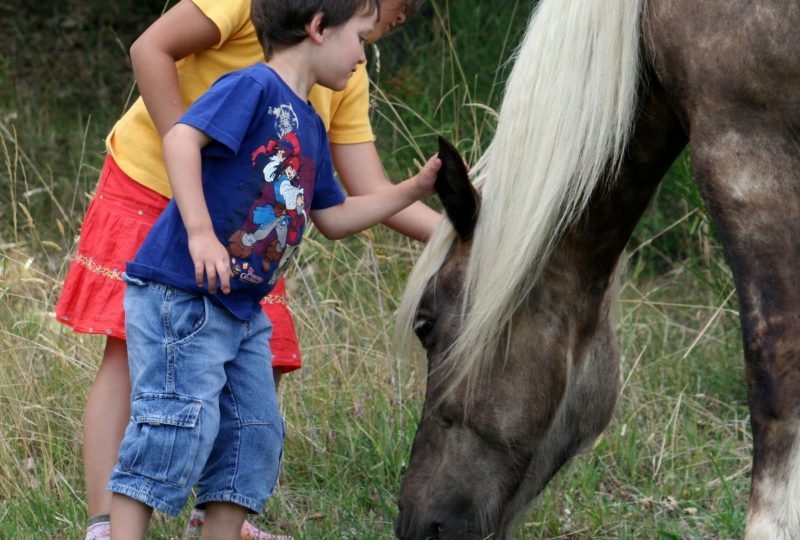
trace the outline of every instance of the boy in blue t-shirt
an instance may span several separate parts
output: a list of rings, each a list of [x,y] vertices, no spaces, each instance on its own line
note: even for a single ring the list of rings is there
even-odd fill
[[[263,356],[272,327],[258,303],[271,289],[288,257],[298,247],[309,218],[328,239],[342,238],[376,224],[430,193],[441,161],[431,157],[418,175],[383,192],[357,197],[345,197],[334,178],[325,127],[306,99],[314,83],[339,91],[365,57],[362,45],[377,19],[377,0],[253,0],[252,18],[268,61],[221,77],[187,112],[163,139],[164,156],[174,197],[127,268],[126,327],[132,387],[131,416],[108,487],[113,493],[111,518],[113,538],[143,538],[153,508],[176,516],[196,484],[198,504],[207,505],[203,538],[237,538],[247,512],[260,512],[276,481],[284,436],[270,368]]]

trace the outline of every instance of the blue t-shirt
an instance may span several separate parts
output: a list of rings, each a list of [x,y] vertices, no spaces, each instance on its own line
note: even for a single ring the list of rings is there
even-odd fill
[[[329,146],[323,122],[308,103],[300,99],[273,70],[263,63],[224,76],[196,101],[179,121],[201,130],[213,139],[202,151],[202,186],[216,235],[229,252],[232,275],[230,294],[209,295],[213,301],[222,305],[239,319],[249,320],[260,310],[259,301],[271,290],[287,260],[299,245],[308,219],[307,209],[322,209],[341,204],[345,197],[333,175]],[[185,228],[176,204],[172,200],[156,222],[133,260],[127,263],[126,272],[131,276],[168,284],[197,294],[208,295],[208,289],[197,287]]]

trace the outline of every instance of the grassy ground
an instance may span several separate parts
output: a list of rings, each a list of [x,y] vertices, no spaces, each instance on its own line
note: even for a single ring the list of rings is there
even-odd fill
[[[123,8],[103,10],[67,2],[59,7],[19,13],[0,7],[4,26],[13,29],[0,38],[2,48],[16,53],[0,58],[0,394],[0,538],[78,538],[85,524],[80,435],[83,404],[102,350],[102,338],[72,334],[50,316],[100,164],[103,136],[126,103],[131,83],[124,59],[124,44],[140,29],[142,18]],[[749,481],[750,441],[737,313],[731,278],[691,180],[691,166],[685,157],[672,170],[651,210],[631,241],[619,323],[625,385],[615,418],[601,439],[560,474],[521,521],[517,538],[734,538],[742,535]],[[395,308],[418,246],[381,227],[354,238],[334,244],[312,234],[289,277],[290,294],[305,358],[305,369],[285,377],[280,398],[288,429],[281,484],[258,523],[299,539],[389,539],[401,475],[409,452],[424,386],[423,358],[398,358],[389,339]],[[383,157],[392,177],[403,177],[433,148],[436,131],[445,132],[473,159],[491,135],[492,107],[496,105],[506,59],[532,2],[446,2],[429,2],[418,22],[380,45],[380,61],[373,55],[369,68],[378,85],[374,118]],[[157,517],[151,538],[178,538],[184,522]],[[28,35],[37,20],[49,35]],[[161,5],[136,4],[154,15]]]

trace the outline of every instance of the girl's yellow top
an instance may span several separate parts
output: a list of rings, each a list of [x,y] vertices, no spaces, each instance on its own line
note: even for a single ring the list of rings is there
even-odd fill
[[[219,44],[179,60],[176,64],[184,110],[224,74],[265,60],[250,18],[250,0],[192,0],[216,25],[221,35]],[[129,176],[143,185],[167,197],[172,196],[164,164],[160,137],[140,96],[113,127],[106,140],[107,148],[120,168]],[[374,137],[369,121],[369,85],[365,67],[361,64],[343,91],[336,92],[319,86],[312,88],[309,98],[316,111],[324,121],[331,143],[352,144],[374,141]]]

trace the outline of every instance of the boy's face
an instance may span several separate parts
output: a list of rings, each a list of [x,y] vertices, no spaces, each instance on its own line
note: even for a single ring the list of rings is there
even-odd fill
[[[409,4],[412,0],[381,0],[380,5],[380,17],[367,37],[368,42],[373,43],[398,26],[405,23],[408,14]]]
[[[317,82],[323,86],[335,90],[342,90],[351,76],[355,72],[358,65],[365,62],[364,44],[374,25],[376,14],[373,12],[356,15],[340,26],[327,28],[323,32],[323,40],[316,60],[319,67],[317,71]]]

